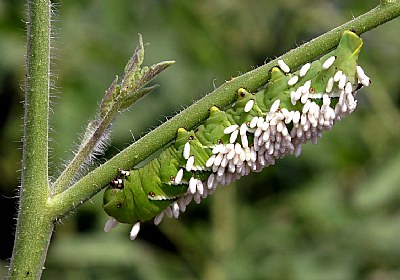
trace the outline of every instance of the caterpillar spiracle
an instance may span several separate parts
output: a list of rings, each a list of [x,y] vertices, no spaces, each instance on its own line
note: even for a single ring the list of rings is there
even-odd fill
[[[104,194],[103,207],[106,213],[111,217],[104,227],[106,232],[119,223],[134,224],[130,234],[132,240],[137,237],[141,222],[153,219],[155,224],[159,224],[164,216],[177,218],[193,199],[197,204],[215,191],[218,185],[226,185],[252,172],[258,172],[287,155],[299,156],[303,144],[309,141],[316,143],[324,131],[331,129],[335,123],[354,111],[357,105],[355,98],[357,90],[371,83],[361,67],[356,64],[362,44],[361,38],[351,31],[345,31],[336,49],[311,63],[307,63],[292,73],[284,61],[278,60],[278,66],[271,69],[271,77],[267,84],[256,93],[250,93],[243,88],[237,89],[237,101],[225,111],[211,106],[209,118],[193,130],[178,129],[176,140],[167,147],[159,156],[143,167],[127,171],[120,170],[119,176],[110,183]]]

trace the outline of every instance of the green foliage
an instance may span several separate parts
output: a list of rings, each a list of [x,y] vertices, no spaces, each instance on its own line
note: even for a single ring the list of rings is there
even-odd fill
[[[325,135],[316,146],[306,145],[300,158],[287,158],[259,174],[254,174],[228,188],[221,189],[199,206],[193,205],[177,220],[164,219],[158,230],[150,225],[142,229],[139,239],[131,243],[127,237],[128,227],[121,227],[108,234],[101,232],[106,217],[101,210],[101,195],[93,197],[93,202],[78,209],[76,214],[57,226],[55,236],[50,248],[43,279],[167,279],[186,278],[245,279],[398,279],[400,274],[399,247],[400,159],[397,146],[400,140],[399,121],[400,82],[398,78],[400,55],[399,23],[398,19],[363,35],[364,45],[360,61],[373,81],[372,86],[362,92],[356,112]],[[60,170],[54,168],[71,156],[70,150],[77,135],[95,113],[96,107],[115,74],[122,69],[139,32],[150,45],[146,47],[146,65],[168,58],[178,61],[156,81],[162,86],[130,112],[116,121],[112,135],[113,143],[106,156],[111,156],[148,130],[213,88],[241,72],[248,71],[251,65],[262,65],[265,59],[274,57],[370,8],[374,4],[365,1],[249,1],[156,1],[126,1],[109,2],[66,1],[56,9],[62,21],[54,23],[60,34],[55,43],[55,73],[61,75],[55,80],[53,112],[52,155],[54,162],[49,171],[55,176]],[[24,5],[2,0],[0,12],[0,69],[1,97],[12,96],[8,115],[2,119],[2,176],[1,194],[13,196],[20,156],[15,143],[19,140],[20,115],[17,90],[14,85],[23,80],[24,27],[22,23]]]

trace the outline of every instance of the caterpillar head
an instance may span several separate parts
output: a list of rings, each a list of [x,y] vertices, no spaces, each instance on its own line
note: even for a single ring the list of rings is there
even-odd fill
[[[103,198],[103,207],[106,213],[110,216],[115,218],[118,222],[125,223],[130,223],[132,224],[138,220],[137,213],[136,215],[134,200],[132,190],[128,187],[124,187],[124,179],[117,179],[112,181],[111,181],[107,189],[105,190]]]

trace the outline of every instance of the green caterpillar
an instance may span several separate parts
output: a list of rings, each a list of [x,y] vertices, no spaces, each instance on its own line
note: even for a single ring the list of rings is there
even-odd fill
[[[276,159],[293,154],[298,156],[304,143],[308,141],[317,142],[323,131],[331,129],[333,124],[356,109],[357,102],[354,97],[357,90],[370,84],[370,80],[356,63],[363,41],[353,32],[345,31],[337,48],[319,59],[304,65],[296,72],[290,74],[290,69],[282,60],[278,60],[278,66],[271,69],[271,79],[258,93],[249,93],[244,88],[237,89],[237,100],[226,112],[215,107],[210,108],[210,117],[193,131],[187,131],[181,127],[178,131],[176,140],[170,145],[156,158],[142,168],[126,171],[121,170],[119,176],[113,180],[105,191],[103,201],[103,208],[111,218],[106,224],[105,231],[109,231],[117,222],[134,224],[130,235],[131,239],[136,238],[140,228],[140,223],[154,218],[155,225],[159,223],[165,215],[177,218],[180,212],[184,212],[188,204],[193,200],[198,203],[216,190],[217,185],[226,185],[253,171],[257,172],[270,165],[274,164]]]

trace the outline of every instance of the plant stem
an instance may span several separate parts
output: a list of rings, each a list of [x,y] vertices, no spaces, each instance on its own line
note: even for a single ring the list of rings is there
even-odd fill
[[[50,1],[34,0],[28,2],[27,44],[25,98],[24,133],[23,144],[22,167],[19,209],[14,249],[9,271],[10,279],[39,279],[41,275],[53,229],[53,222],[47,213],[46,204],[49,195],[48,186],[48,128],[49,94],[50,50]]]
[[[209,108],[214,105],[223,108],[235,101],[237,88],[243,87],[252,92],[268,81],[270,69],[277,64],[277,59],[282,59],[293,69],[332,49],[337,45],[342,34],[346,30],[351,29],[360,34],[376,27],[400,15],[400,0],[394,0],[390,3],[386,2],[361,16],[340,26],[264,65],[241,76],[231,79],[208,95],[174,117],[161,125],[151,132],[128,147],[104,164],[100,166],[77,182],[67,190],[51,198],[48,205],[56,219],[60,218],[94,195],[107,185],[109,181],[117,175],[117,168],[130,169],[170,142],[175,138],[177,129],[181,127],[188,129],[193,128],[207,118]]]
[[[101,138],[107,138],[103,136],[107,133],[107,129],[117,113],[116,110],[108,113],[96,126],[93,131],[89,131],[91,135],[83,142],[81,144],[73,159],[71,160],[66,168],[58,178],[54,184],[51,191],[51,195],[57,194],[67,188],[70,183],[84,164],[88,159],[96,146],[101,141],[105,141]]]

